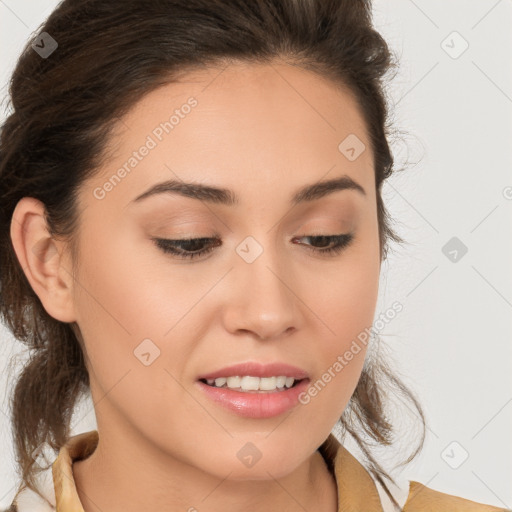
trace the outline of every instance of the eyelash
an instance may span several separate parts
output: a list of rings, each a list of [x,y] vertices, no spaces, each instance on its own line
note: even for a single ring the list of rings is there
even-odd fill
[[[218,240],[218,238],[195,238],[174,240],[168,239],[152,238],[159,249],[165,253],[169,253],[179,259],[193,259],[208,254],[217,246],[222,244],[217,243],[197,252],[182,252],[176,249],[173,245],[180,244],[184,244],[194,242],[204,243],[211,240]],[[343,250],[350,245],[354,237],[352,234],[340,234],[336,235],[303,235],[297,238],[326,239],[331,243],[334,241],[335,245],[326,249],[313,248],[306,246],[309,250],[323,255],[336,256]]]

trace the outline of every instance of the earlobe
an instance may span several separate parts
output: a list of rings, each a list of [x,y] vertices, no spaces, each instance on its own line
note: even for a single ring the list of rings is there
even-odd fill
[[[73,286],[73,280],[71,270],[63,259],[63,246],[50,236],[45,217],[45,208],[43,202],[31,197],[24,197],[16,205],[11,221],[10,235],[17,258],[32,288],[39,298],[46,311],[54,318],[63,322],[72,322],[76,320],[72,298]]]

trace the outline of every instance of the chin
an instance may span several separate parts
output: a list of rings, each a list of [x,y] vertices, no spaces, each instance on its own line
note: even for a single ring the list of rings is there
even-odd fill
[[[232,481],[248,481],[257,480],[261,481],[284,477],[296,470],[300,462],[296,458],[285,459],[277,452],[273,452],[270,456],[266,456],[260,452],[259,453],[254,450],[254,445],[247,444],[232,457],[227,459],[225,455],[212,459],[219,461],[212,469],[214,473],[221,478],[226,478]]]

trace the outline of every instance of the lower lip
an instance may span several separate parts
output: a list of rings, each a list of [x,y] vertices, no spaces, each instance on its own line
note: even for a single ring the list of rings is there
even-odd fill
[[[295,406],[299,403],[298,399],[299,395],[307,389],[310,380],[306,378],[301,381],[296,385],[283,391],[269,392],[243,392],[237,391],[227,388],[217,388],[199,381],[197,383],[203,392],[211,399],[225,408],[234,412],[241,416],[251,418],[268,418],[277,416],[287,411]]]

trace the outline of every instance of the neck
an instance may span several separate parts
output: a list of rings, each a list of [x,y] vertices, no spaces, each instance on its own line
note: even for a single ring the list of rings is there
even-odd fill
[[[98,444],[94,452],[86,460],[76,461],[73,465],[73,473],[78,495],[85,512],[105,510],[112,512],[131,512],[150,509],[158,509],[194,512],[201,510],[216,512],[228,510],[235,512],[279,510],[285,512],[311,510],[338,511],[336,483],[321,454],[317,451],[290,473],[279,479],[270,476],[264,480],[229,480],[229,473],[222,477],[207,473],[196,467],[163,453],[144,439],[128,439],[118,434],[109,436],[109,431],[102,431]],[[127,451],[126,446],[135,447]]]

